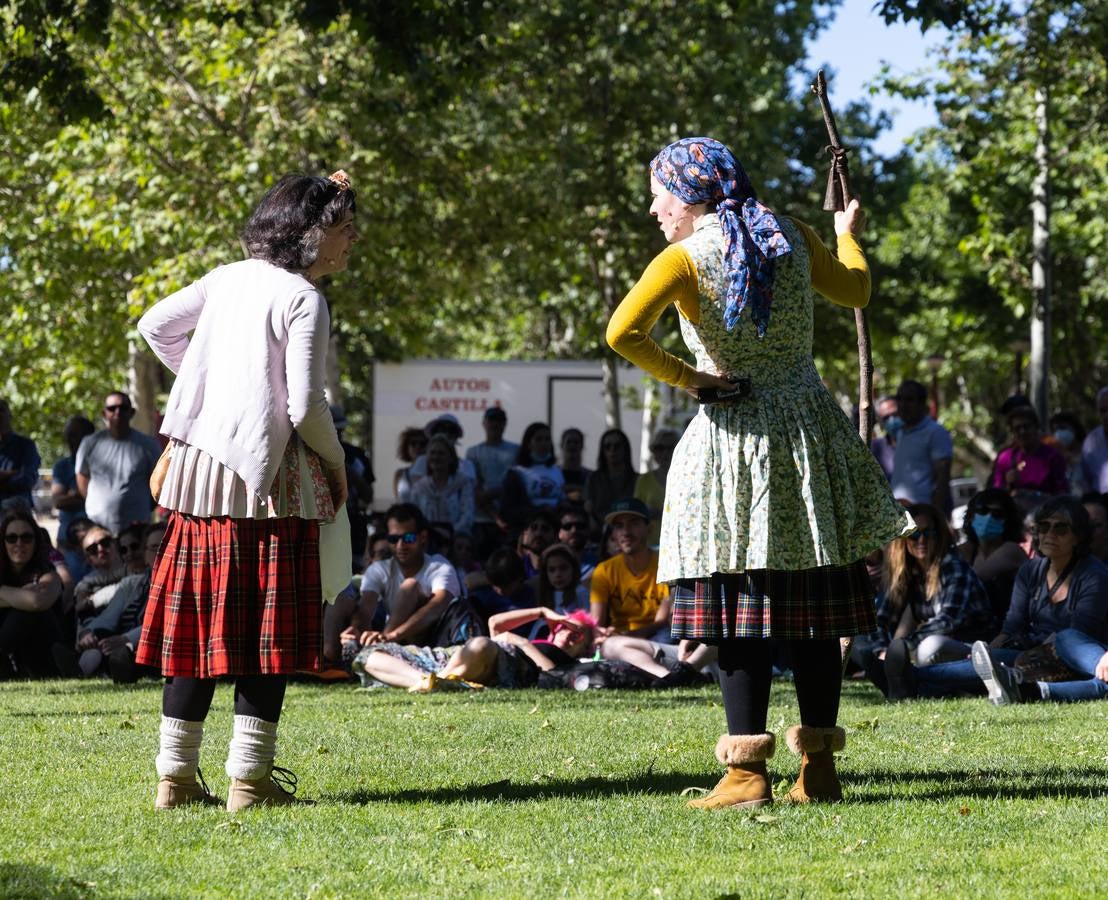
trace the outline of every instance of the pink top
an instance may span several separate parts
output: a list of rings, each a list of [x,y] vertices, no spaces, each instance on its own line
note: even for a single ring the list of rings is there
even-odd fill
[[[1048,494],[1060,494],[1068,492],[1067,465],[1064,455],[1057,448],[1041,442],[1035,449],[1029,453],[1014,446],[1002,450],[996,460],[991,483],[992,487],[1016,490],[1036,491]],[[1015,469],[1014,481],[1009,485],[1006,478],[1007,473]]]

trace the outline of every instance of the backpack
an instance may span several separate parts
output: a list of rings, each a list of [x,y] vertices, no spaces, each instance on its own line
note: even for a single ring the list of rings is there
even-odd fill
[[[648,673],[624,661],[602,659],[576,663],[541,672],[538,678],[537,687],[541,689],[569,689],[584,690],[606,688],[640,689],[650,687],[656,679]]]

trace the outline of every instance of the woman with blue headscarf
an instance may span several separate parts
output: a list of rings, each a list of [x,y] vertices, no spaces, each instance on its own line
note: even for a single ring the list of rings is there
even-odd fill
[[[840,306],[865,307],[870,293],[869,270],[854,234],[862,228],[862,213],[856,201],[835,217],[838,250],[834,255],[806,224],[779,216],[759,201],[744,170],[726,146],[708,137],[682,139],[663,149],[651,163],[652,211],[670,246],[656,258],[617,309],[607,329],[607,341],[618,353],[663,381],[687,390],[702,403],[673,454],[663,511],[658,580],[674,584],[673,636],[717,645],[728,731],[717,743],[716,756],[728,770],[714,790],[690,806],[755,808],[773,801],[766,762],[775,750],[775,736],[766,730],[774,642],[783,644],[791,659],[802,723],[786,732],[788,747],[803,757],[800,776],[786,799],[795,803],[842,798],[832,754],[846,743],[837,722],[841,677],[839,638],[874,630],[873,594],[864,564],[865,555],[912,529],[912,519],[893,499],[881,470],[821,381],[812,357],[814,290]],[[670,304],[677,307],[682,337],[695,359],[695,367],[664,351],[650,336],[654,324]]]

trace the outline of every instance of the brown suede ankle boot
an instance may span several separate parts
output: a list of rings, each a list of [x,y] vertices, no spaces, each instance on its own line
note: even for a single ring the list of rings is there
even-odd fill
[[[294,797],[297,782],[295,774],[284,768],[273,766],[262,778],[254,780],[245,780],[232,777],[228,794],[227,811],[234,812],[254,806],[272,806],[306,803],[310,801],[300,800]]]
[[[164,810],[192,804],[219,806],[221,801],[210,793],[203,777],[198,771],[196,776],[160,776],[155,802],[155,809]]]
[[[771,733],[745,735],[722,735],[717,743],[716,756],[719,762],[727,766],[727,772],[712,790],[703,797],[688,802],[689,807],[706,809],[732,808],[737,809],[753,809],[772,803],[772,793],[767,771],[766,760],[774,755],[776,737]]]
[[[833,802],[842,800],[841,786],[835,768],[834,753],[845,748],[845,731],[839,727],[817,727],[801,725],[790,728],[786,733],[786,743],[793,752],[802,756],[801,768],[796,782],[783,800],[790,803]]]

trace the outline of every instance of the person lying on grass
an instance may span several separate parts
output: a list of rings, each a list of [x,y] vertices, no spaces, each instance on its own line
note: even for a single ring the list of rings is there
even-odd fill
[[[518,688],[535,686],[540,672],[568,665],[593,652],[596,627],[595,619],[583,610],[564,615],[545,607],[504,611],[489,618],[490,637],[475,637],[458,647],[438,648],[403,646],[392,642],[366,646],[354,660],[354,669],[360,676],[421,693],[443,688],[478,688],[486,686]],[[549,626],[551,637],[547,640],[530,641],[512,631],[541,619]]]

